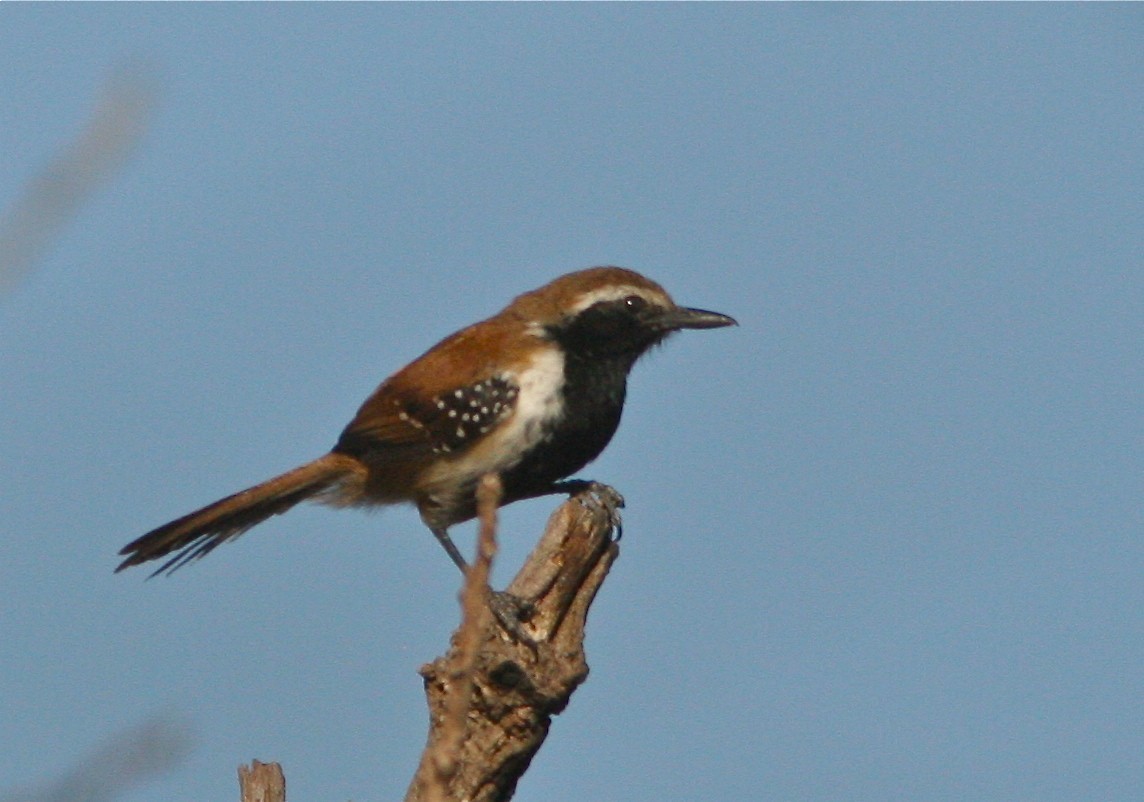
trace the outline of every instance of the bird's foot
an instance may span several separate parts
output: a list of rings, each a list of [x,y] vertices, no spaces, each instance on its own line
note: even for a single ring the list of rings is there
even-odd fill
[[[502,628],[505,632],[530,648],[535,649],[536,645],[535,641],[532,637],[524,628],[524,622],[530,619],[534,611],[533,605],[529,602],[505,591],[495,591],[490,589],[488,596],[488,606]]]
[[[607,516],[608,522],[613,532],[613,540],[619,541],[623,534],[623,524],[621,510],[625,505],[624,497],[611,486],[592,480],[569,480],[558,483],[554,488],[559,492],[565,492],[576,498],[579,503],[586,508],[600,510]]]

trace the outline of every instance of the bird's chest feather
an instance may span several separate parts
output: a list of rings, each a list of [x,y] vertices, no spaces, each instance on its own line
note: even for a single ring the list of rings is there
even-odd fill
[[[482,475],[489,472],[504,473],[518,465],[539,446],[549,441],[551,433],[565,416],[565,367],[563,354],[558,348],[539,350],[519,367],[499,375],[496,380],[510,385],[511,411],[502,418],[492,430],[472,441],[463,449],[427,472],[422,486],[427,489],[440,488],[445,489],[473,483]]]
[[[572,474],[597,457],[612,438],[620,421],[626,390],[626,365],[595,362],[588,363],[574,355],[564,355],[564,375],[554,407],[560,409],[558,414],[547,416],[539,423],[541,437],[504,476],[507,492],[510,496],[526,494]]]
[[[503,476],[507,500],[537,492],[580,469],[602,451],[618,427],[626,390],[627,365],[600,365],[553,348],[537,352],[519,369],[502,377],[514,386],[512,414],[479,441],[427,473],[422,484],[423,492],[448,507],[468,496],[478,477],[492,471]]]

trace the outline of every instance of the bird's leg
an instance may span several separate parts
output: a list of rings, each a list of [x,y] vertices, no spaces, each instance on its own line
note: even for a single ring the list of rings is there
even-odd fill
[[[463,575],[467,573],[468,565],[449,535],[446,528],[434,528],[430,528],[433,534]]]
[[[533,613],[533,605],[527,601],[505,591],[496,591],[488,588],[488,606],[503,630],[518,641],[535,650],[535,641],[529,633],[524,629],[523,624]]]
[[[505,631],[527,645],[534,645],[534,640],[523,628],[523,622],[532,614],[532,606],[526,601],[504,591],[495,591],[488,587],[488,602],[489,608]],[[444,528],[431,528],[434,535],[464,576],[468,576],[469,566]]]
[[[571,479],[554,482],[544,493],[549,494],[563,494],[574,495],[603,485],[593,480]]]

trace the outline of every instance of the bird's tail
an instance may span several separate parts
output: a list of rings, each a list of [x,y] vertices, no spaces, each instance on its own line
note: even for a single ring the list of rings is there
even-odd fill
[[[123,548],[119,553],[127,556],[117,568],[117,572],[128,567],[174,554],[152,574],[169,573],[186,564],[204,556],[223,543],[237,537],[250,528],[273,515],[283,513],[302,501],[329,491],[354,473],[358,465],[352,458],[337,454],[329,454],[276,477],[227,497],[148,532]]]

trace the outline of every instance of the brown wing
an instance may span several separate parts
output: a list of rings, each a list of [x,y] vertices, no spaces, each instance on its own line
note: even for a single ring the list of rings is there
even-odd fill
[[[508,417],[514,408],[519,392],[517,385],[505,375],[487,378],[426,397],[401,392],[398,387],[383,385],[343,432],[334,451],[359,457],[370,464],[398,459],[410,459],[425,455],[447,454],[461,451],[476,442]]]
[[[514,379],[522,356],[513,352],[520,345],[519,323],[499,316],[467,328],[448,337],[386,381],[368,398],[341,436],[334,450],[362,458],[375,465],[463,451],[507,418],[515,406],[519,389]]]

